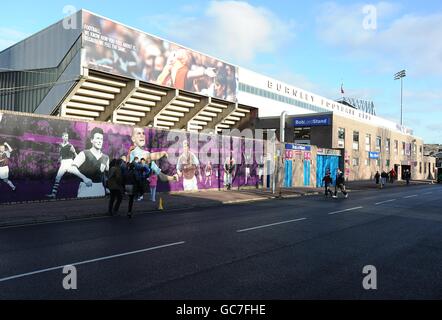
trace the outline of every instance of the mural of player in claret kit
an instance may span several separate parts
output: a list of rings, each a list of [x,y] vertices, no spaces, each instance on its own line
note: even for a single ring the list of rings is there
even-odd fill
[[[73,161],[77,155],[76,151],[73,145],[69,143],[69,135],[66,131],[62,135],[62,142],[59,147],[60,157],[59,156],[60,166],[56,176],[54,185],[53,185],[51,193],[46,196],[49,198],[56,198],[57,193],[60,182],[62,178],[66,173],[70,173],[72,167]]]
[[[105,189],[103,184],[104,172],[109,170],[109,157],[101,151],[102,150],[104,139],[104,133],[101,128],[95,127],[90,134],[90,140],[91,148],[80,152],[73,161],[71,169],[71,173],[83,180],[80,182],[77,198],[92,197],[101,197],[105,196]]]
[[[7,142],[2,143],[4,144],[0,144],[0,180],[4,182],[9,185],[13,192],[14,190],[15,192],[16,188],[13,183],[9,180],[9,159],[13,150]]]
[[[236,168],[236,162],[231,154],[229,157],[227,157],[224,163],[224,184],[228,191],[229,190],[230,190],[232,186],[233,180],[235,174]]]
[[[212,178],[213,170],[212,163],[209,161],[205,168],[204,173],[205,171],[205,185],[209,185],[211,188],[212,184]]]
[[[146,139],[144,128],[134,127],[132,133],[132,137],[131,137],[133,145],[130,147],[129,152],[127,157],[131,164],[135,158],[142,159],[146,159],[150,158],[151,162],[151,170],[156,173],[161,180],[165,182],[170,181],[177,181],[178,177],[165,175],[157,165],[155,161],[159,160],[163,157],[167,157],[168,155],[166,151],[152,153],[146,150],[145,151]]]
[[[198,174],[201,183],[202,180],[202,176],[199,169],[200,163],[198,159],[194,153],[190,151],[189,145],[187,139],[183,143],[183,152],[178,159],[176,169],[177,167],[178,176],[183,178],[183,185],[184,191],[198,191],[198,183],[196,175]]]

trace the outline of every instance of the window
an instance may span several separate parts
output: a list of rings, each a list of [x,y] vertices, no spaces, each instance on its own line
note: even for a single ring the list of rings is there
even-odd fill
[[[380,167],[380,159],[378,159],[380,158],[376,159],[376,166],[379,167]]]
[[[419,149],[420,156],[422,153],[422,148],[424,147],[420,146]]]
[[[353,134],[353,150],[359,150],[359,133],[358,131],[354,131]]]
[[[370,159],[365,159],[365,166],[369,166],[370,164]]]
[[[359,166],[359,158],[353,158],[352,161],[352,165],[355,166]]]
[[[338,148],[344,148],[345,146],[345,129],[343,128],[338,128]]]
[[[411,143],[406,143],[405,146],[405,154],[408,156],[412,155],[411,154],[411,150],[412,148]]]
[[[386,161],[386,167],[389,168],[390,166],[390,161],[388,158]]]
[[[394,140],[394,152],[397,156],[398,154],[398,140]]]
[[[406,146],[405,142],[402,142],[402,144],[401,155],[405,155],[405,150]]]
[[[382,137],[378,136],[376,138],[376,151],[380,151],[381,149],[381,138]]]
[[[386,139],[386,143],[385,148],[386,153],[389,153],[390,151],[390,139]]]
[[[295,128],[294,131],[295,140],[302,141],[310,141],[311,133],[311,128],[309,127],[301,127],[299,128]]]
[[[422,162],[419,162],[419,173],[422,174]]]
[[[338,139],[345,139],[345,129],[343,128],[339,128],[338,131]]]
[[[365,151],[371,151],[371,136],[370,134],[366,134],[365,141]]]

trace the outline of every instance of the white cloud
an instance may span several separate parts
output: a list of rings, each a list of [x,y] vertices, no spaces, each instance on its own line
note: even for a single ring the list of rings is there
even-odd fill
[[[23,39],[28,35],[20,31],[10,28],[4,27],[0,27],[0,51],[4,50],[5,49],[19,41]]]
[[[395,69],[403,66],[415,74],[433,74],[440,75],[442,71],[442,24],[442,12],[425,15],[403,15],[394,19],[390,16],[398,12],[398,8],[394,5],[386,2],[382,2],[375,5],[377,12],[377,30],[367,30],[363,29],[364,14],[362,10],[364,4],[357,4],[345,6],[331,2],[320,7],[317,22],[317,34],[327,44],[340,47],[346,52],[347,56],[357,57],[361,56],[369,56],[378,60],[380,65],[393,65]]]
[[[294,21],[283,21],[269,10],[263,7],[258,7],[242,1],[211,1],[201,17],[190,17],[178,14],[172,15],[159,15],[148,17],[146,21],[160,30],[168,37],[189,47],[212,54],[225,60],[234,62],[238,64],[252,61],[258,53],[274,53],[283,48],[285,42],[291,40],[294,36]]]

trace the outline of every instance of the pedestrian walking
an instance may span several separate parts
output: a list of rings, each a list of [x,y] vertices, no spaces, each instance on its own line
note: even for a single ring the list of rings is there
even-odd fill
[[[411,174],[410,172],[407,168],[404,173],[404,177],[406,181],[406,183],[408,186],[410,182]]]
[[[377,185],[379,184],[380,180],[380,176],[379,171],[377,171],[374,177],[375,177],[375,181]]]
[[[152,172],[149,178],[149,183],[151,196],[151,200],[152,202],[156,202],[156,192],[158,177],[155,173],[156,172]]]
[[[110,196],[108,210],[109,215],[113,215],[118,214],[119,208],[121,204],[124,190],[124,181],[122,172],[121,168],[121,164],[122,160],[113,159],[110,163],[110,167],[109,174],[107,182],[107,187],[110,191]]]
[[[396,173],[394,169],[395,168],[392,168],[389,173],[390,181],[390,183],[394,183],[394,181],[396,178]]]
[[[330,172],[331,171],[327,170],[325,175],[322,180],[324,182],[325,190],[325,197],[328,197],[329,193],[333,198],[333,193],[329,186],[331,186],[333,182],[331,177]]]
[[[346,191],[345,184],[345,179],[344,174],[339,168],[337,171],[336,180],[335,191],[333,197],[333,198],[337,198],[338,189],[342,192],[345,198],[348,198],[348,192]]]
[[[128,168],[127,175],[126,173],[125,180],[125,187],[126,195],[127,193],[129,199],[128,208],[128,212],[127,214],[128,218],[132,218],[133,213],[132,212],[133,208],[134,198],[138,193],[137,186],[138,186],[137,181],[135,165],[134,163],[131,163]]]
[[[388,176],[387,172],[384,169],[381,174],[381,188],[382,188],[386,185]]]

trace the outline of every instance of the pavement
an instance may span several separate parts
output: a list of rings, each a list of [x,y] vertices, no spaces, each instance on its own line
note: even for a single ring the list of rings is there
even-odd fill
[[[219,299],[223,300],[268,299],[442,299],[442,213],[440,199],[442,185],[414,184],[407,187],[393,187],[382,190],[368,189],[352,192],[347,200],[340,194],[338,199],[325,198],[322,194],[276,200],[272,199],[219,206],[186,209],[161,213],[140,214],[131,219],[121,216],[2,228],[0,234],[0,299],[150,299],[154,300],[185,299]],[[77,290],[65,290],[62,283],[66,276],[62,271],[65,265],[75,265],[77,280]],[[372,289],[368,290],[363,287],[367,265],[376,280],[371,280]]]
[[[270,189],[257,189],[253,187],[241,187],[241,189],[223,190],[202,190],[198,192],[191,192],[161,193],[157,195],[157,202],[153,203],[148,200],[149,194],[145,195],[143,201],[135,201],[133,210],[134,215],[157,212],[167,212],[186,209],[194,209],[246,202],[259,201],[278,198],[290,198],[315,195],[323,192],[323,188],[301,187],[278,189],[274,195]],[[0,205],[0,227],[12,226],[51,222],[94,218],[106,216],[107,210],[108,198],[96,198],[92,199],[71,199],[38,201],[15,204]],[[373,181],[355,181],[347,184],[349,192],[379,188]],[[124,215],[127,211],[128,202],[125,196],[120,208],[120,214]],[[393,184],[388,184],[386,188],[406,186],[404,181],[398,181]],[[411,184],[427,184],[432,181],[412,181]],[[159,210],[159,200],[161,196],[163,203],[163,210]]]

